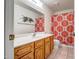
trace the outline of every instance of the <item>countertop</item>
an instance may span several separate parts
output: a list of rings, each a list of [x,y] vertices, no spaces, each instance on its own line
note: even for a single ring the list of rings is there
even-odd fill
[[[54,35],[52,34],[39,34],[41,35],[34,36],[32,35],[20,37],[16,37],[14,41],[14,48],[20,46],[24,44],[30,43],[35,41],[40,40],[43,38],[44,38]]]

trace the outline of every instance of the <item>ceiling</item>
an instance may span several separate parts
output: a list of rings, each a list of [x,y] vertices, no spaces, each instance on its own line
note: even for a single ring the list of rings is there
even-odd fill
[[[74,0],[39,0],[41,1],[48,6],[51,10],[56,11],[60,11],[70,9],[74,9]]]

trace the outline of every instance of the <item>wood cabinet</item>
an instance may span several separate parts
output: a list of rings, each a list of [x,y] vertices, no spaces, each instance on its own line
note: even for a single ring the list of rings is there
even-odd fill
[[[50,46],[51,48],[50,43],[50,37],[46,38],[45,39],[45,59],[50,55],[50,48],[51,50]]]
[[[44,40],[39,40],[41,41],[36,41],[35,44],[35,59],[44,59]]]
[[[14,48],[14,59],[47,59],[48,55],[49,56],[53,49],[54,45],[54,39],[53,41],[54,37],[53,36],[49,36],[51,37],[44,38],[34,42],[27,44]]]
[[[34,54],[35,53],[31,52],[29,53],[26,55],[25,55],[18,59],[34,59]]]
[[[29,55],[30,52],[32,57],[34,55],[33,52],[34,54],[34,43],[29,43],[31,44],[26,44],[15,48],[14,51],[14,59],[22,59]],[[32,53],[31,54],[31,52],[32,52]],[[32,58],[32,59],[33,59],[34,58]]]
[[[44,47],[44,39],[42,39],[35,42],[35,49],[40,47]]]

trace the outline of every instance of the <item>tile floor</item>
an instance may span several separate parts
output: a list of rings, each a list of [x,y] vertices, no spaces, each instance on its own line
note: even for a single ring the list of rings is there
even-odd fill
[[[63,46],[58,47],[60,48],[55,48],[52,52],[50,56],[49,55],[48,59],[74,59],[74,48],[73,47]]]

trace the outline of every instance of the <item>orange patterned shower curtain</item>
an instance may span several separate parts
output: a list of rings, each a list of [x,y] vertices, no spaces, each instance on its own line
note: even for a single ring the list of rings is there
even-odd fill
[[[74,13],[72,12],[66,12],[68,13],[57,14],[52,16],[51,19],[52,24],[51,29],[51,30],[54,34],[56,39],[60,40],[61,42],[61,43],[69,45],[74,45]]]

